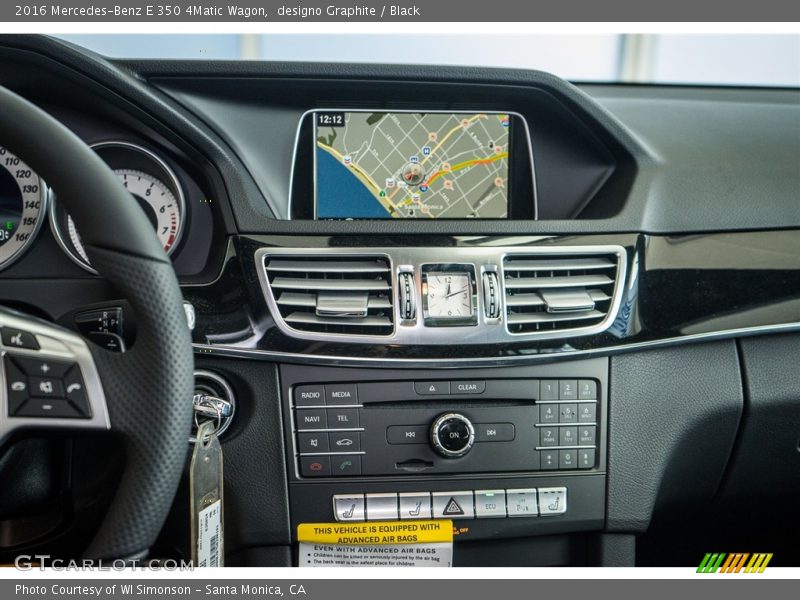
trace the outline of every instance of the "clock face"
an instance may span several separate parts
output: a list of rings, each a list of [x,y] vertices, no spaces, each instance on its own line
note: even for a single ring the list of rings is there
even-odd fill
[[[471,317],[473,312],[472,297],[472,286],[470,274],[465,272],[429,272],[426,277],[427,291],[427,317],[439,319],[462,319]]]

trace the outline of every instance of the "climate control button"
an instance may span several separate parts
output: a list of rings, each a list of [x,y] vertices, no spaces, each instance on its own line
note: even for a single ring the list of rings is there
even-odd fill
[[[438,417],[431,426],[431,441],[435,450],[444,457],[453,458],[463,456],[470,451],[475,441],[475,430],[469,419],[459,413],[446,413]]]

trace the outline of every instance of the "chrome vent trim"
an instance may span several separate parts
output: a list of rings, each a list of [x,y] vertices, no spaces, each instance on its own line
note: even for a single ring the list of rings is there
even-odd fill
[[[291,330],[322,335],[359,335],[379,338],[389,336],[394,332],[392,266],[389,256],[377,255],[331,256],[326,253],[303,255],[282,255],[278,252],[264,257],[263,266],[268,297],[274,303],[276,319],[280,319]]]
[[[616,311],[615,299],[618,295],[620,273],[624,268],[623,255],[617,253],[588,253],[582,254],[558,255],[539,255],[524,253],[508,253],[503,260],[503,280],[506,311],[506,327],[509,334],[516,336],[567,332],[579,336],[585,328],[593,333],[608,327]]]
[[[283,334],[298,339],[344,343],[383,344],[389,353],[393,346],[411,345],[500,344],[532,339],[549,340],[595,335],[609,329],[616,317],[621,304],[627,270],[627,253],[622,246],[542,246],[514,246],[468,245],[445,247],[404,246],[383,248],[367,247],[266,247],[256,250],[254,258],[261,287],[272,319]],[[476,303],[477,323],[436,328],[425,324],[418,307],[423,306],[421,274],[425,265],[461,265],[473,270],[477,286]],[[500,291],[485,293],[483,286],[495,273]],[[399,293],[401,277],[404,273],[405,297]]]

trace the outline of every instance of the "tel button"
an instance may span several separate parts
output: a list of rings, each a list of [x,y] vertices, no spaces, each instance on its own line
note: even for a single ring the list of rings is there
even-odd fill
[[[455,395],[460,394],[483,394],[486,388],[486,382],[479,380],[459,380],[450,382],[450,392]]]

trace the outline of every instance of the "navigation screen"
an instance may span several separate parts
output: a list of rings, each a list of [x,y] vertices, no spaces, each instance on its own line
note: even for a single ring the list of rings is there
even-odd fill
[[[512,119],[509,114],[493,113],[337,112],[327,111],[314,113],[316,219],[428,218],[462,219],[466,218],[499,219],[508,217],[509,160]]]

